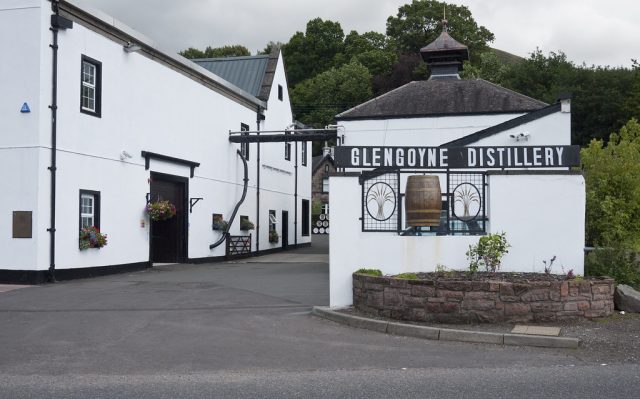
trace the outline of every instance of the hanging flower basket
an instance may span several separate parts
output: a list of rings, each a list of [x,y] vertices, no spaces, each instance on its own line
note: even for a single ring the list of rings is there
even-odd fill
[[[100,233],[99,229],[93,226],[84,228],[80,229],[79,242],[79,246],[80,250],[83,250],[91,248],[101,248],[107,245],[107,235]]]
[[[176,214],[176,207],[167,200],[149,203],[146,205],[146,210],[151,220],[156,221],[162,221],[167,220],[173,218]]]

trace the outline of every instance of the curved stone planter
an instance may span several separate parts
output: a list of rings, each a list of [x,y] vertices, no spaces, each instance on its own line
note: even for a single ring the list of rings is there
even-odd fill
[[[377,277],[353,273],[353,292],[354,306],[359,310],[370,314],[402,320],[417,321],[434,321],[448,323],[507,322],[544,322],[575,318],[597,318],[611,315],[614,309],[614,280],[609,278],[594,278],[577,281],[530,282],[427,280],[411,280],[388,277]]]

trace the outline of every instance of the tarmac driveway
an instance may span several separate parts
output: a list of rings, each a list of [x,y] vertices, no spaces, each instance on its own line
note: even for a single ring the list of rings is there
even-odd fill
[[[524,384],[530,379],[544,379],[548,385],[556,379],[577,394],[576,385],[589,396],[616,387],[624,389],[638,383],[638,367],[629,369],[627,374],[616,369],[606,384],[593,377],[604,373],[596,366],[582,363],[569,351],[426,341],[353,329],[309,316],[312,305],[328,305],[328,264],[304,262],[305,255],[314,255],[311,249],[300,251],[301,262],[272,262],[275,258],[233,263],[164,266],[141,272],[39,286],[0,293],[0,397],[214,397],[336,397],[343,396],[390,397],[425,386],[442,388],[441,396],[459,396],[462,382],[509,375],[505,384]],[[562,389],[549,387],[549,393],[566,394]]]

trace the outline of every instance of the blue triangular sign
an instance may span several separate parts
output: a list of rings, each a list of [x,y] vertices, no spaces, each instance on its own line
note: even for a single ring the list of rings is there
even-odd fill
[[[27,103],[25,101],[25,104],[24,102],[20,111],[22,113],[29,113],[30,111],[30,109]]]

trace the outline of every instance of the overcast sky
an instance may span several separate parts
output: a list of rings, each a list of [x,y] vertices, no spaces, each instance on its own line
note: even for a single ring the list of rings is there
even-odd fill
[[[101,10],[148,36],[165,48],[176,52],[189,47],[204,48],[209,45],[216,47],[229,44],[243,44],[254,53],[264,48],[269,40],[287,42],[296,31],[304,31],[306,22],[316,17],[340,22],[345,34],[354,29],[361,33],[372,30],[385,33],[386,17],[397,14],[398,7],[411,1],[409,0],[167,0],[81,0],[84,4]],[[544,52],[562,50],[575,63],[631,67],[631,59],[640,59],[640,0],[464,0],[450,3],[467,5],[479,25],[483,25],[495,34],[495,40],[490,46],[525,57],[539,46]]]

